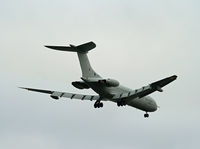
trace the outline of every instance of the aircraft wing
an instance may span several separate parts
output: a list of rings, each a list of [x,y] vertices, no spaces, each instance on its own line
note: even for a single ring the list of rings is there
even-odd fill
[[[162,92],[163,91],[162,88],[163,87],[175,80],[176,80],[177,76],[175,75],[172,76],[158,81],[152,83],[147,86],[145,86],[139,89],[137,89],[133,91],[126,93],[117,94],[113,96],[114,101],[115,100],[119,99],[123,99],[127,101],[130,99],[137,98],[137,97],[141,98],[150,94],[156,91]]]
[[[62,97],[73,99],[85,100],[89,100],[91,101],[100,99],[99,98],[99,96],[97,95],[87,95],[79,94],[71,93],[63,92],[53,91],[40,89],[28,88],[21,87],[19,88],[25,89],[29,91],[31,91],[43,93],[50,94],[51,97],[55,99],[58,99]]]

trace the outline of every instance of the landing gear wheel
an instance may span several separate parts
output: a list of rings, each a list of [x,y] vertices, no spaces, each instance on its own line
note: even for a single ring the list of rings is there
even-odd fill
[[[149,116],[148,112],[147,114],[146,112],[144,115],[145,118],[148,118]]]
[[[119,107],[120,106],[120,102],[117,102],[117,106]]]
[[[103,103],[99,101],[96,101],[94,104],[94,108],[98,108],[103,107]]]
[[[126,104],[126,102],[122,100],[123,101],[118,101],[117,104],[117,106],[125,106]]]
[[[97,104],[94,104],[94,108],[97,108]]]

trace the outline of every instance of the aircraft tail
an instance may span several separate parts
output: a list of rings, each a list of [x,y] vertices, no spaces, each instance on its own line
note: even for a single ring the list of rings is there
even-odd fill
[[[63,51],[73,52],[77,52],[77,53],[79,60],[82,72],[82,77],[85,78],[101,78],[100,75],[99,75],[95,72],[91,66],[87,55],[88,51],[89,51],[96,47],[96,44],[93,42],[89,42],[78,46],[71,45],[67,47],[68,46],[45,46],[45,47],[56,50]]]
[[[62,51],[75,52],[82,53],[86,53],[91,50],[95,48],[96,46],[97,45],[93,42],[89,42],[78,46],[73,46],[75,45],[70,44],[70,46],[45,46],[45,47],[56,50]]]

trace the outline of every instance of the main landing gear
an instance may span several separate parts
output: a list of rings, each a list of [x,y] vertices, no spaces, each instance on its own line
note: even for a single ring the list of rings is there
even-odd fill
[[[94,108],[102,108],[103,107],[103,103],[98,100],[94,103]]]
[[[118,101],[117,104],[118,108],[120,106],[125,106],[126,104],[126,102],[122,100],[123,101]]]
[[[150,115],[146,112],[144,115],[144,118],[148,118],[149,116]]]

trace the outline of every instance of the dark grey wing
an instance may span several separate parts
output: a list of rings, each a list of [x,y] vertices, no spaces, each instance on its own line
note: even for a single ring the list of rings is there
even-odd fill
[[[177,79],[177,77],[178,76],[174,75],[170,77],[168,77],[166,78],[152,83],[147,86],[145,86],[139,89],[137,89],[133,91],[126,93],[116,94],[118,95],[113,96],[113,99],[121,99],[125,98],[129,99],[130,96],[130,99],[139,97],[140,98],[141,98],[150,94],[156,91],[162,92],[163,91],[162,88],[163,87]]]
[[[50,94],[51,97],[55,99],[58,99],[62,97],[74,99],[85,100],[90,100],[90,101],[94,100],[98,100],[100,97],[97,95],[86,95],[73,93],[63,92],[53,91],[40,89],[28,88],[21,87],[19,88],[25,89],[29,91],[31,91],[43,93]]]
[[[174,75],[170,77],[168,77],[166,78],[152,83],[150,84],[151,88],[150,90],[146,91],[145,92],[140,94],[139,96],[140,98],[150,94],[154,92],[155,91],[163,92],[161,91],[163,91],[162,88],[163,87],[167,85],[177,79],[177,77],[178,76]]]

